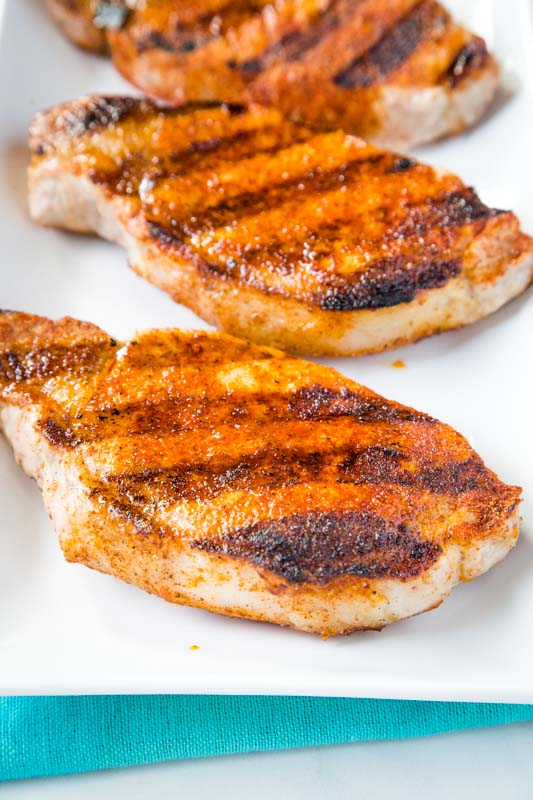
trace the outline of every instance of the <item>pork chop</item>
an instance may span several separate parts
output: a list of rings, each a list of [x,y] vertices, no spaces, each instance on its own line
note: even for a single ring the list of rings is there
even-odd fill
[[[97,7],[95,0],[44,0],[49,12],[56,23],[75,44],[84,49],[95,52],[103,52],[107,50],[107,40],[105,28],[99,28],[95,23],[95,18]]]
[[[67,318],[56,322],[22,313],[2,312],[0,316],[0,423],[23,469],[37,480],[67,559],[113,575],[175,603],[200,607],[228,615],[272,622],[323,635],[345,634],[360,629],[378,628],[437,606],[457,582],[475,578],[501,560],[514,545],[518,534],[520,489],[503,484],[457,432],[429,416],[387,400],[333,370],[224,335],[174,330],[148,331],[123,344],[95,326]]]
[[[290,118],[329,128],[341,127],[383,146],[402,148],[425,142],[468,128],[480,118],[494,96],[498,81],[498,69],[483,40],[455,22],[436,0],[285,0],[273,4],[268,0],[210,0],[177,2],[173,0],[145,0],[136,3],[81,0],[48,0],[55,17],[71,37],[85,45],[101,49],[104,30],[113,61],[122,74],[147,95],[172,106],[192,101],[256,102],[275,106]],[[86,28],[92,18],[97,21],[92,34]]]
[[[342,131],[319,133],[284,119],[273,109],[220,105],[190,106],[164,111],[145,101],[127,97],[92,97],[59,106],[37,116],[31,128],[30,208],[35,221],[78,231],[94,231],[125,246],[132,268],[212,324],[232,334],[292,351],[335,355],[369,353],[393,347],[479,320],[522,292],[533,277],[533,246],[513,214],[489,208],[458,178],[397,154],[376,148]]]

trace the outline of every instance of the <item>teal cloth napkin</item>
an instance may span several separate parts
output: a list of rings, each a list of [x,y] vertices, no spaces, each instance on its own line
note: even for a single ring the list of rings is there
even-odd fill
[[[411,737],[533,719],[533,705],[476,704],[309,697],[160,695],[153,696],[26,697],[0,698],[0,781],[89,771],[180,759],[341,743]]]

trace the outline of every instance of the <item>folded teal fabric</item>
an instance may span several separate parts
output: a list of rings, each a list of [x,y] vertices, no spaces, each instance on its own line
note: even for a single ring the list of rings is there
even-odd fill
[[[0,780],[9,780],[99,770],[171,760],[352,742],[411,737],[533,719],[533,705],[506,705],[299,697],[162,695],[155,696],[24,697],[0,698]]]

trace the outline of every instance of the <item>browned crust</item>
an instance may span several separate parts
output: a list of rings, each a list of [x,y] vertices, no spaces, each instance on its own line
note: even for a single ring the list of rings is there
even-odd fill
[[[340,126],[366,137],[380,134],[394,140],[395,134],[379,109],[384,89],[409,86],[415,94],[419,89],[438,88],[449,95],[461,91],[466,83],[492,76],[493,91],[484,90],[487,98],[480,102],[479,116],[495,90],[498,67],[481,39],[457,24],[436,0],[331,0],[273,6],[263,1],[237,0],[219,3],[205,2],[177,5],[173,0],[146,3],[130,12],[125,10],[123,22],[106,33],[114,63],[123,75],[147,95],[172,106],[191,101],[257,102],[275,106],[291,118],[331,129]],[[90,25],[94,11],[87,0],[55,0],[55,5],[73,7],[72,13]],[[472,119],[455,118],[453,114],[434,136],[440,136],[472,123]],[[93,27],[95,37],[103,33]],[[416,129],[410,135],[416,141]]]
[[[32,401],[40,411],[37,426],[51,445],[71,460],[96,507],[133,527],[137,546],[166,557],[177,546],[244,562],[286,587],[336,585],[338,581],[387,577],[404,582],[420,576],[435,564],[445,548],[481,541],[503,527],[520,499],[520,489],[502,484],[458,433],[428,416],[385,399],[331,370],[217,334],[152,331],[123,346],[95,327],[67,319],[55,323],[25,314],[0,312],[0,402],[23,406]],[[169,526],[161,512],[177,503],[192,509],[195,530]],[[228,389],[228,375],[245,373]],[[250,390],[249,377],[260,382]],[[278,386],[278,394],[270,392],[267,385]]]
[[[214,539],[193,541],[192,546],[208,552],[247,560],[259,569],[264,569],[292,584],[312,583],[325,584],[338,577],[352,575],[362,578],[391,578],[407,580],[418,576],[432,565],[443,552],[440,545],[422,540],[405,526],[392,527],[388,521],[372,514],[349,511],[299,515],[253,524]]]
[[[36,118],[30,136],[34,169],[42,159],[60,154],[74,174],[84,174],[116,204],[122,223],[146,246],[152,245],[172,260],[190,262],[206,284],[217,278],[270,295],[290,298],[318,310],[340,312],[391,307],[410,302],[422,292],[442,287],[464,271],[471,249],[492,220],[504,213],[484,205],[475,192],[451,174],[440,174],[418,161],[374,148],[341,133],[318,134],[265,113],[264,122],[253,123],[257,111],[248,112],[239,106],[198,105],[162,112],[149,103],[131,98],[100,97],[69,104]],[[125,134],[135,137],[135,144],[109,159],[105,152]],[[144,127],[163,130],[164,148],[154,146],[150,133],[143,134]],[[186,142],[170,128],[173,119],[182,131],[189,124],[194,132]],[[205,137],[211,114],[216,134]],[[99,138],[93,143],[93,135],[102,133],[109,139],[107,143]],[[248,162],[258,177],[243,172]],[[302,157],[309,158],[310,168],[302,166]],[[515,217],[507,215],[510,227],[516,225]]]
[[[345,89],[367,88],[384,81],[392,73],[403,65],[421,44],[425,40],[438,36],[446,27],[449,17],[443,7],[434,2],[420,2],[406,14],[380,39],[362,55],[358,55],[334,75],[333,80],[336,85]]]

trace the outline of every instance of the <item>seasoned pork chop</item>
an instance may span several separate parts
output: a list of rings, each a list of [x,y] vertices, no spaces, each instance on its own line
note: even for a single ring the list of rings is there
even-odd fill
[[[124,76],[149,96],[172,106],[192,101],[256,102],[275,106],[290,118],[329,128],[341,127],[384,146],[406,147],[459,131],[478,121],[492,99],[498,82],[498,69],[483,40],[456,23],[436,0],[283,0],[274,4],[267,0],[209,0],[177,2],[173,0],[142,0],[136,3],[118,2],[102,3],[85,0],[51,0],[51,5],[66,30],[77,15],[83,30],[92,16],[96,19],[93,37],[85,33],[85,47],[94,37],[94,46],[100,49],[102,30],[107,26],[107,41],[115,64]],[[74,36],[79,42],[80,34],[75,27]]]
[[[147,101],[124,97],[95,97],[61,105],[36,117],[31,129],[30,207],[35,221],[79,231],[94,231],[125,246],[132,268],[214,325],[236,335],[292,351],[322,354],[358,354],[398,346],[431,334],[465,325],[494,311],[528,287],[533,275],[533,240],[522,234],[514,214],[490,209],[455,176],[373,146],[343,132],[318,133],[281,118],[277,111],[256,107],[248,111],[239,106],[196,106],[163,112]]]
[[[97,0],[45,0],[46,5],[53,19],[74,43],[87,50],[98,52],[104,52],[107,48],[106,29],[97,27],[95,23],[95,18],[97,11]]]
[[[123,345],[93,325],[66,318],[57,322],[16,312],[0,313],[0,423],[26,473],[37,479],[67,559],[114,575],[170,601],[326,635],[380,627],[439,605],[457,582],[478,577],[507,554],[517,538],[520,489],[503,484],[457,432],[428,416],[385,399],[330,369],[224,335],[173,330],[149,331]]]

